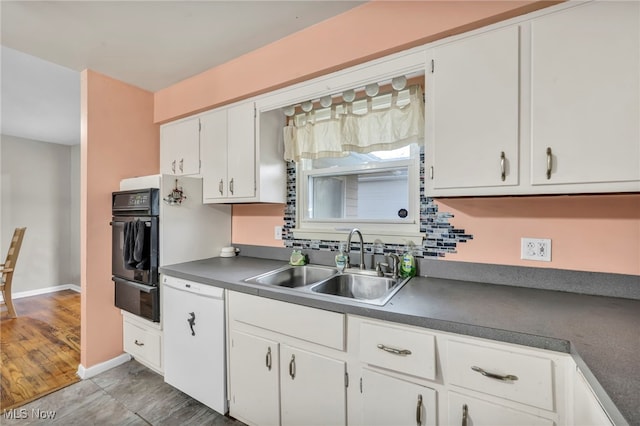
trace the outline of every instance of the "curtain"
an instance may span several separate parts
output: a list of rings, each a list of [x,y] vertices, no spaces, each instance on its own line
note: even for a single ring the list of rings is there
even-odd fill
[[[349,152],[368,153],[376,151],[397,149],[415,142],[421,142],[424,136],[425,117],[421,86],[411,86],[409,90],[409,104],[397,106],[397,92],[393,93],[389,108],[373,109],[370,97],[367,102],[367,111],[363,114],[357,114],[351,111],[351,104],[345,104],[343,113],[338,114],[334,105],[329,119],[315,120],[315,111],[307,113],[305,122],[297,126],[293,118],[284,129],[284,159],[288,161],[298,161],[302,159],[311,159],[346,156]]]

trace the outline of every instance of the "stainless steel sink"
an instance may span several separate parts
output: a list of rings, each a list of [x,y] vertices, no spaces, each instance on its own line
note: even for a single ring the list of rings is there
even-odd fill
[[[397,279],[367,275],[360,275],[356,273],[349,273],[334,276],[320,283],[311,287],[311,291],[317,293],[342,297],[377,305],[383,305],[410,279]]]
[[[259,275],[245,279],[244,282],[265,285],[289,288],[296,292],[309,294],[329,298],[336,297],[350,299],[354,301],[381,306],[387,303],[390,298],[411,278],[400,278],[396,279],[386,276],[375,276],[373,271],[361,271],[354,268],[341,273],[335,268],[314,265],[296,266],[287,266]]]
[[[304,266],[288,266],[253,277],[244,280],[245,282],[257,284],[264,284],[285,287],[294,288],[307,286],[313,284],[318,283],[337,274],[338,270],[334,268],[306,265]]]

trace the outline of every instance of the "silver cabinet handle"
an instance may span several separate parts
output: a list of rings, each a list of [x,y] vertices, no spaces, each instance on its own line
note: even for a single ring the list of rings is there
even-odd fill
[[[393,354],[402,356],[411,355],[412,351],[405,349],[398,349],[386,346],[382,344],[378,344],[377,347],[378,348],[385,351]]]
[[[481,374],[486,377],[502,381],[514,381],[518,380],[518,377],[514,375],[500,375],[493,373],[488,372],[479,367],[475,366],[472,366],[471,369]]]
[[[139,342],[137,339],[133,342],[138,346],[144,346],[144,343],[143,342]]]
[[[176,171],[176,162],[175,159],[172,163],[172,170],[174,174]]]
[[[266,363],[266,367],[267,367],[269,371],[271,371],[272,365],[272,360],[271,349],[269,346],[267,352],[265,361]]]
[[[220,195],[223,195],[223,179],[221,179],[219,183],[219,189]]]
[[[464,404],[462,408],[462,426],[467,426],[468,422],[468,408],[467,404]]]
[[[291,378],[294,379],[295,379],[296,370],[295,363],[295,356],[293,353],[289,364],[289,373]]]
[[[501,153],[500,159],[501,175],[501,180],[504,181],[505,181],[506,177],[505,160],[505,154],[503,150]]]
[[[232,178],[229,183],[229,190],[231,194],[234,194],[234,179]]]
[[[552,151],[550,147],[547,147],[546,154],[547,165],[546,170],[546,178],[549,180],[551,178],[552,166]]]
[[[179,168],[180,172],[183,172],[184,159],[181,159],[179,163]]]
[[[416,420],[417,426],[422,426],[422,412],[423,398],[421,394],[418,395],[418,396],[416,412]]]
[[[433,180],[434,178],[434,168],[435,167],[431,166],[429,172],[430,179]]]

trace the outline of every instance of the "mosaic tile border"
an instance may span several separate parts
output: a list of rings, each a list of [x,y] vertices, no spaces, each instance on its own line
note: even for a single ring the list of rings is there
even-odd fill
[[[464,229],[456,229],[449,223],[449,219],[453,217],[452,213],[438,211],[438,207],[432,198],[425,195],[425,171],[424,152],[420,153],[420,232],[426,233],[427,237],[423,241],[423,245],[414,247],[412,254],[417,257],[432,258],[444,257],[448,253],[455,253],[457,244],[473,239],[473,235],[466,233]],[[285,208],[283,234],[284,247],[296,249],[305,249],[329,251],[338,251],[341,241],[331,241],[295,239],[292,231],[295,227],[296,223],[296,163],[287,161],[287,200]],[[405,244],[377,244],[367,243],[364,248],[365,252],[370,254],[403,253],[405,249]]]

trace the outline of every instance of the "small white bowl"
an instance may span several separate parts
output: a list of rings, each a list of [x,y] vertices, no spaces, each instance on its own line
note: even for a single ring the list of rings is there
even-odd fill
[[[224,247],[221,249],[220,256],[223,257],[233,257],[236,255],[236,251],[235,247]]]

